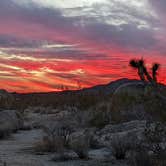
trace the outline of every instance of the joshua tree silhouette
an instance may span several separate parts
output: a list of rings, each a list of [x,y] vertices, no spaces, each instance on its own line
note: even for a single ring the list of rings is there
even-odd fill
[[[160,68],[160,64],[156,63],[155,62],[152,66],[152,73],[153,81],[157,83],[157,70]]]
[[[155,84],[157,83],[157,70],[159,69],[160,65],[161,64],[155,63],[153,64],[151,69],[152,71],[152,76],[150,75],[145,65],[145,63],[142,57],[140,60],[138,60],[134,59],[130,60],[129,65],[132,67],[137,69],[138,70],[138,74],[141,80],[144,81],[148,80],[150,83]],[[145,78],[146,75],[146,80]]]
[[[138,70],[138,74],[141,80],[144,81],[145,81],[144,70],[145,70],[144,61],[143,59],[139,60],[135,60],[133,59],[131,60],[130,61],[130,66],[132,66],[132,67],[137,69]]]

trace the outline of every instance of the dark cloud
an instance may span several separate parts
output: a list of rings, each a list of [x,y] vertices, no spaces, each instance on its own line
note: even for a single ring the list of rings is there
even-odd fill
[[[146,49],[151,49],[157,42],[157,41],[154,36],[154,32],[150,31],[146,29],[139,29],[136,25],[132,25],[130,24],[121,26],[121,29],[118,29],[118,28],[114,26],[110,26],[105,24],[92,24],[94,25],[89,25],[87,28],[87,32],[86,37],[90,39],[88,40],[97,40],[98,42],[99,43],[107,47],[108,48],[112,46],[112,45],[116,45],[122,48],[133,49],[137,50]]]
[[[10,35],[2,35],[4,34],[0,35],[0,47],[11,48],[9,47],[20,48],[35,48],[40,46],[41,42],[42,41],[33,40],[22,38],[16,36]]]
[[[74,38],[75,42],[79,42],[78,41],[80,37],[82,41],[87,40],[91,42],[96,42],[100,45],[107,48],[113,46],[111,45],[116,45],[123,48],[135,50],[140,49],[151,49],[158,42],[155,38],[152,30],[148,29],[140,28],[139,29],[137,23],[130,23],[130,22],[125,25],[117,26],[109,25],[104,22],[100,22],[94,19],[95,18],[88,17],[88,20],[85,18],[82,19],[85,20],[84,27],[78,24],[78,26],[73,26],[80,21],[81,17],[66,17],[62,15],[62,10],[52,8],[40,7],[33,3],[30,5],[31,7],[26,6],[26,7],[16,4],[11,0],[4,1],[0,1],[0,8],[2,8],[0,15],[1,18],[6,19],[5,17],[13,18],[18,20],[18,22],[23,21],[27,27],[31,25],[36,24],[39,26],[46,27],[46,31],[58,31],[56,32],[65,36],[69,36]],[[144,16],[133,11],[128,9],[128,17],[132,15],[136,18],[138,17],[140,20],[147,21],[151,24],[153,23],[153,20]],[[17,45],[29,45],[31,47],[37,43],[30,41],[27,43],[23,40],[22,44],[20,41],[14,40],[16,46]],[[1,38],[0,43],[7,45],[7,42],[12,45],[10,41],[3,38],[3,42]],[[115,12],[123,12],[122,7],[116,11],[115,11],[114,15],[119,14]],[[33,34],[30,38],[34,39]],[[39,36],[41,32],[34,32],[39,34]],[[45,40],[49,40],[49,36],[48,39],[46,38]],[[114,17],[111,14],[110,17]],[[70,57],[70,51],[69,54]],[[15,34],[18,35],[20,34]]]

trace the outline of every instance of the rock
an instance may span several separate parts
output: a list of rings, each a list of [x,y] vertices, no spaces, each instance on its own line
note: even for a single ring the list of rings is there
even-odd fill
[[[146,140],[146,142],[144,144],[145,148],[152,151],[156,153],[159,153],[163,151],[166,151],[166,127],[164,123],[156,122],[152,122],[154,123],[147,123],[144,133]]]
[[[20,120],[17,115],[16,111],[12,110],[4,110],[6,111],[1,111],[0,114],[0,137],[2,137],[6,135],[7,133],[7,135],[11,132],[18,130],[21,126],[22,124]]]
[[[150,150],[149,152],[148,150],[148,155],[150,156],[154,155],[154,152]]]
[[[140,121],[136,120],[138,121],[134,121],[123,123],[116,125],[108,125],[104,128],[96,132],[96,133],[93,137],[93,141],[97,143],[99,147],[110,147],[111,145],[112,140],[114,140],[118,137],[122,138],[123,139],[127,139],[131,138],[141,140],[143,139],[143,133],[146,123],[146,121]]]
[[[90,159],[99,160],[108,161],[113,160],[114,156],[113,158],[112,151],[110,149],[106,148],[100,148],[102,149],[90,150],[88,153],[88,158]]]

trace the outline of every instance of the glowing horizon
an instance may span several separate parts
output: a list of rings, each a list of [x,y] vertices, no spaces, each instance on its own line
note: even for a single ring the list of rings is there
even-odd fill
[[[140,0],[139,2],[136,0],[94,0],[90,1],[86,0],[73,0],[70,2],[67,0],[37,0],[6,0],[0,2],[0,89],[5,89],[11,92],[19,92],[23,93],[32,92],[40,92],[57,91],[67,89],[77,89],[85,87],[90,87],[95,85],[108,83],[117,79],[123,78],[138,79],[137,72],[128,65],[129,60],[133,58],[144,58],[149,69],[154,62],[160,63],[161,67],[158,78],[159,82],[166,84],[166,35],[165,11],[166,1],[162,0]]]

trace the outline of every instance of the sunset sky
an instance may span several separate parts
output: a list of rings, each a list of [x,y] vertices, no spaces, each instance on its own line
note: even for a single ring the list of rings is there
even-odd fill
[[[136,71],[127,64],[131,58],[139,58],[143,56],[149,69],[154,61],[161,64],[161,68],[159,72],[159,81],[166,84],[166,0],[74,0],[0,0],[0,89],[5,89],[11,92],[44,92],[68,89],[76,89],[84,87],[88,87],[99,84],[104,84],[117,79],[126,77],[129,78],[138,78]]]

